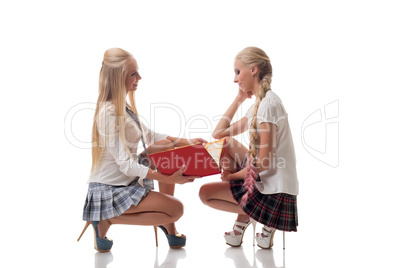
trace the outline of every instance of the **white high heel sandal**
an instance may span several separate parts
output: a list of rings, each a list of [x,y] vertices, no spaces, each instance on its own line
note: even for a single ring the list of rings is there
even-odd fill
[[[227,244],[233,247],[238,247],[242,245],[244,233],[248,226],[251,224],[253,225],[253,247],[255,244],[255,233],[256,221],[250,218],[250,221],[247,223],[236,221],[235,222],[233,229],[229,234],[230,235],[224,235],[225,241],[226,239],[226,244]],[[235,230],[241,234],[236,235],[234,232]],[[239,226],[243,228],[241,228],[237,227]]]
[[[262,229],[262,233],[257,233],[256,236],[257,244],[260,248],[267,249],[271,248],[273,245],[273,239],[276,229],[270,228],[264,225]],[[283,243],[283,248],[285,248],[285,247]],[[284,240],[284,235],[283,238]]]

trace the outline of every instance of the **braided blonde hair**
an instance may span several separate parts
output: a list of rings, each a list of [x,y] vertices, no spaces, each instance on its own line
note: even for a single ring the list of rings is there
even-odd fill
[[[257,155],[257,147],[259,144],[258,125],[257,114],[259,106],[267,91],[271,89],[272,73],[272,68],[270,60],[266,53],[258,47],[247,47],[239,52],[235,58],[238,59],[246,66],[250,68],[257,65],[258,69],[257,73],[259,80],[259,85],[256,94],[256,100],[251,123],[249,133],[250,138],[249,149],[249,160],[247,166],[247,173],[245,177],[244,187],[246,192],[242,199],[241,205],[244,206],[249,194],[254,190],[255,180],[258,176],[256,172],[255,163]]]

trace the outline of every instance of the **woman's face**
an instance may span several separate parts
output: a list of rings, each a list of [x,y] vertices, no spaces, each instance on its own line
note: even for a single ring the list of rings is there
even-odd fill
[[[254,94],[256,89],[258,88],[258,80],[257,83],[257,88],[255,87],[256,83],[256,76],[254,75],[256,72],[256,67],[249,68],[242,63],[240,59],[236,59],[234,65],[234,69],[235,73],[234,82],[238,84],[240,89],[245,92],[251,92]]]
[[[130,59],[127,64],[127,74],[125,82],[126,92],[126,93],[130,91],[136,91],[138,85],[139,79],[140,81],[142,77],[140,75],[138,71],[138,67],[137,63],[135,59]]]

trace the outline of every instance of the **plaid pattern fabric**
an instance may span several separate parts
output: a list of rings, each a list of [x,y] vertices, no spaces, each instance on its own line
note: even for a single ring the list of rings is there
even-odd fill
[[[120,216],[122,214],[129,209],[132,205],[137,206],[141,199],[151,190],[141,187],[137,179],[127,186],[116,186],[99,183],[89,183],[88,192],[84,206],[83,217],[83,221],[97,221],[104,220]],[[153,181],[149,179],[144,179],[144,185],[147,180]]]
[[[137,177],[127,186],[116,186],[99,183],[89,183],[88,191],[84,207],[83,216],[83,221],[97,221],[104,220],[120,216],[122,214],[129,209],[132,205],[137,206],[143,197],[147,195],[148,192],[154,189],[154,183],[152,179],[146,178],[142,179],[142,186],[139,182],[139,177]],[[137,115],[132,112],[127,106],[126,110],[141,129]],[[139,163],[149,167],[149,162],[139,153],[138,158]],[[145,151],[148,157],[148,152],[141,132],[141,139]]]
[[[297,231],[298,222],[297,209],[297,196],[286,194],[287,193],[270,194],[266,195],[259,192],[257,188],[254,188],[254,190],[248,199],[244,208],[243,209],[245,213],[255,220],[267,226],[284,231]],[[230,187],[234,199],[240,204],[242,196],[246,193],[243,187],[244,180],[240,180],[238,181],[230,181]]]

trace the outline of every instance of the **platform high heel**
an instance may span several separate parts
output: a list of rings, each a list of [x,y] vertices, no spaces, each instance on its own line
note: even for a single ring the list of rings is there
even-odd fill
[[[267,249],[271,248],[273,245],[273,240],[276,229],[270,228],[264,225],[262,229],[262,233],[258,233],[256,234],[257,244],[260,248]],[[264,235],[266,236],[263,236]]]
[[[168,234],[167,229],[160,225],[159,226],[154,226],[156,241],[156,246],[158,246],[157,229],[157,227],[159,227],[165,234],[167,238],[170,248],[174,249],[184,247],[186,244],[186,237],[182,234]]]
[[[256,221],[250,218],[250,221],[247,223],[236,221],[235,222],[233,229],[227,236],[225,233],[224,237],[226,241],[226,245],[227,244],[233,247],[238,247],[242,245],[244,233],[248,226],[251,224],[253,225],[253,247],[255,244],[255,233]],[[236,231],[235,230],[241,234],[236,235],[234,231]],[[243,228],[241,228],[237,227],[239,226]]]
[[[81,234],[77,240],[78,242],[90,224],[92,224],[94,231],[94,247],[97,251],[102,252],[108,252],[111,250],[113,243],[114,242],[106,237],[104,239],[100,238],[99,239],[97,226],[99,223],[99,221],[88,221],[84,227],[84,228]]]

